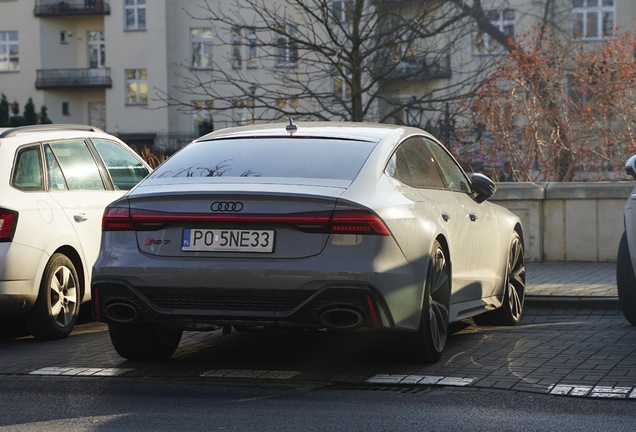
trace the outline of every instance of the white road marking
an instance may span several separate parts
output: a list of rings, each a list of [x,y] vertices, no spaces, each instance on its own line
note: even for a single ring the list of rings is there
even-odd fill
[[[579,385],[560,384],[549,387],[549,394],[558,395],[563,395],[587,397],[600,398],[623,398],[636,399],[636,388],[634,387],[599,386]]]
[[[475,378],[465,378],[451,377],[435,376],[413,375],[376,374],[368,379],[364,382],[372,384],[406,384],[429,385],[460,386],[467,386],[471,384],[475,381]]]
[[[212,370],[204,372],[199,376],[203,377],[224,378],[245,378],[268,379],[274,379],[283,380],[290,379],[300,374],[300,372],[294,371],[279,371],[257,370],[242,370],[222,369],[220,370]]]
[[[38,369],[29,373],[31,375],[67,376],[120,376],[135,369],[128,368],[94,368],[72,367],[48,367],[44,368]]]

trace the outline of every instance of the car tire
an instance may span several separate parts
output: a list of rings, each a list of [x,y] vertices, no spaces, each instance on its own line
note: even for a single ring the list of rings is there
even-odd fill
[[[617,289],[619,301],[623,314],[630,324],[636,325],[636,280],[630,254],[626,233],[624,232],[621,237],[619,244],[617,255],[616,272]]]
[[[473,320],[478,325],[514,326],[519,325],[522,317],[525,299],[525,274],[526,270],[523,246],[520,235],[516,232],[512,236],[509,250],[504,283],[503,301],[502,306],[496,309],[474,317]]]
[[[78,274],[72,261],[66,256],[56,252],[50,258],[45,268],[41,282],[38,297],[33,307],[26,318],[26,323],[33,336],[39,339],[50,340],[65,338],[71,333],[77,321],[80,307],[81,291]]]
[[[405,335],[406,340],[403,346],[407,359],[414,362],[434,363],[439,360],[445,347],[449,331],[449,317],[451,282],[450,267],[444,250],[440,243],[435,240],[430,257],[424,291],[424,296],[419,328],[417,332]]]
[[[109,323],[108,326],[110,338],[113,346],[118,354],[122,357],[131,360],[164,360],[169,358],[176,350],[180,342],[182,335],[182,331],[173,329],[164,328],[159,325],[146,323],[136,324]]]

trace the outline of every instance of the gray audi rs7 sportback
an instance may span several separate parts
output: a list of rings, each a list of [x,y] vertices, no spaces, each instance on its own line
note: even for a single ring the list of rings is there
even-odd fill
[[[268,326],[377,331],[383,341],[394,342],[406,359],[433,363],[440,358],[449,334],[449,323],[472,317],[480,324],[518,325],[524,305],[525,275],[522,226],[517,215],[486,200],[495,193],[495,184],[482,174],[467,175],[443,145],[429,133],[412,127],[366,123],[290,123],[258,125],[220,130],[201,137],[172,156],[128,193],[108,206],[103,214],[101,251],[92,271],[92,293],[95,318],[107,323],[113,346],[122,357],[133,359],[169,358],[178,346],[183,330],[208,330]]]

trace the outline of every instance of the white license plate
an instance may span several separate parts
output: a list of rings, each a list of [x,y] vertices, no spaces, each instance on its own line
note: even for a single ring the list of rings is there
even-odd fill
[[[246,230],[224,229],[195,229],[187,228],[183,230],[182,251],[204,251],[227,252],[250,252],[269,253],[273,252],[275,233],[273,230]]]

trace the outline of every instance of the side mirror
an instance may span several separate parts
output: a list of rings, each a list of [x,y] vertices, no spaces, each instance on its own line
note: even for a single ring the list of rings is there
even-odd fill
[[[636,180],[636,155],[633,155],[635,156],[630,157],[626,163],[625,166],[625,170],[627,174],[631,176]]]
[[[493,196],[496,191],[496,186],[494,182],[486,176],[482,174],[478,173],[473,173],[469,175],[471,183],[471,187],[474,193],[476,193],[475,200],[478,203],[484,202],[489,198]]]

